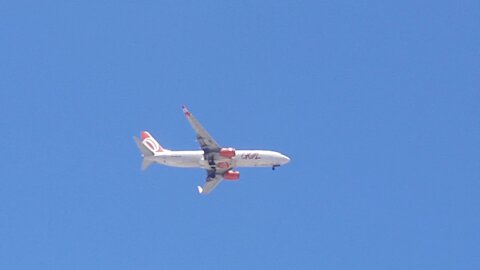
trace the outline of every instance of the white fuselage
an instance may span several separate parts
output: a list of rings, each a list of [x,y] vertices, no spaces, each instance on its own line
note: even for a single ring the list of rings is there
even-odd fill
[[[237,150],[236,155],[232,158],[224,158],[217,155],[215,158],[215,167],[223,169],[237,167],[268,167],[279,166],[288,163],[290,159],[281,153],[273,151],[261,150]],[[153,156],[147,158],[160,164],[176,167],[185,167],[210,169],[212,166],[204,157],[204,150],[196,150],[194,151],[168,151],[157,153]]]

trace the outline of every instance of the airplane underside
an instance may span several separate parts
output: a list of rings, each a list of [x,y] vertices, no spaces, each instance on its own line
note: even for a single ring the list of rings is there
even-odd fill
[[[213,139],[193,115],[189,112],[187,108],[183,107],[184,114],[196,133],[196,138],[202,150],[186,151],[173,151],[163,148],[148,132],[144,131],[141,134],[141,139],[134,137],[136,143],[144,158],[142,164],[142,169],[148,168],[151,164],[156,163],[168,166],[187,168],[202,168],[206,170],[207,174],[206,182],[203,187],[198,186],[198,190],[200,194],[209,194],[223,180],[238,180],[241,174],[233,168],[242,167],[272,167],[272,169],[287,163],[291,160],[286,156],[278,152],[265,150],[236,150],[233,148],[220,147],[217,142]]]
[[[277,167],[281,165],[272,157],[269,155],[275,155],[269,151],[243,150],[238,150],[239,155],[232,158],[214,158],[209,160],[205,159],[203,151],[170,151],[168,155],[159,155],[151,157],[151,159],[160,164],[173,167],[193,168],[214,169],[223,169],[237,167]]]

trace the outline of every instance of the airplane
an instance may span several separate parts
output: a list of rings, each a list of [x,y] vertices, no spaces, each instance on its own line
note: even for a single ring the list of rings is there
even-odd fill
[[[278,152],[265,150],[236,150],[230,147],[221,147],[203,127],[186,106],[181,106],[186,117],[196,134],[196,138],[202,150],[184,151],[174,151],[163,148],[148,131],[141,131],[141,139],[134,136],[136,144],[143,156],[142,170],[147,169],[151,164],[156,163],[169,166],[188,168],[202,168],[206,170],[207,174],[206,181],[203,187],[199,186],[197,188],[199,193],[203,195],[212,192],[222,180],[229,180],[234,181],[240,179],[240,173],[234,169],[240,167],[271,167],[273,171],[276,168],[289,162],[290,158]]]

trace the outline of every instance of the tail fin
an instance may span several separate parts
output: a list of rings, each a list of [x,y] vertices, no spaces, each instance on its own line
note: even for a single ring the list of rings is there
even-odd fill
[[[135,136],[133,137],[137,145],[137,146],[141,152],[143,157],[142,165],[141,169],[144,170],[148,168],[148,167],[155,161],[151,158],[154,157],[153,153],[144,145],[140,139]]]
[[[154,159],[155,153],[160,153],[168,150],[164,149],[147,131],[143,131],[141,134],[141,140],[138,138],[134,136],[134,139],[136,143],[144,158],[142,164],[142,170],[144,170],[150,166],[151,164],[155,162]]]
[[[142,144],[146,147],[152,152],[155,153],[164,152],[166,149],[163,148],[154,138],[149,132],[145,131],[144,130],[141,134]]]

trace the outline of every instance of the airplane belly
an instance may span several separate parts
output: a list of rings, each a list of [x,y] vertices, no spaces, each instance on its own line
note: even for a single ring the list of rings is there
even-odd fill
[[[236,161],[236,167],[271,167],[273,164],[267,160],[251,160],[239,159],[237,160]]]
[[[171,159],[166,159],[161,163],[168,166],[177,167],[201,167],[199,161],[189,160]]]
[[[245,150],[239,150],[238,152],[237,150],[237,155],[235,158],[235,162],[237,167],[271,167],[271,166],[275,165],[275,161],[272,157],[271,153],[267,151]]]
[[[159,163],[165,165],[175,167],[203,167],[203,155],[182,155],[178,154],[180,155],[173,155],[162,157],[159,161]]]

